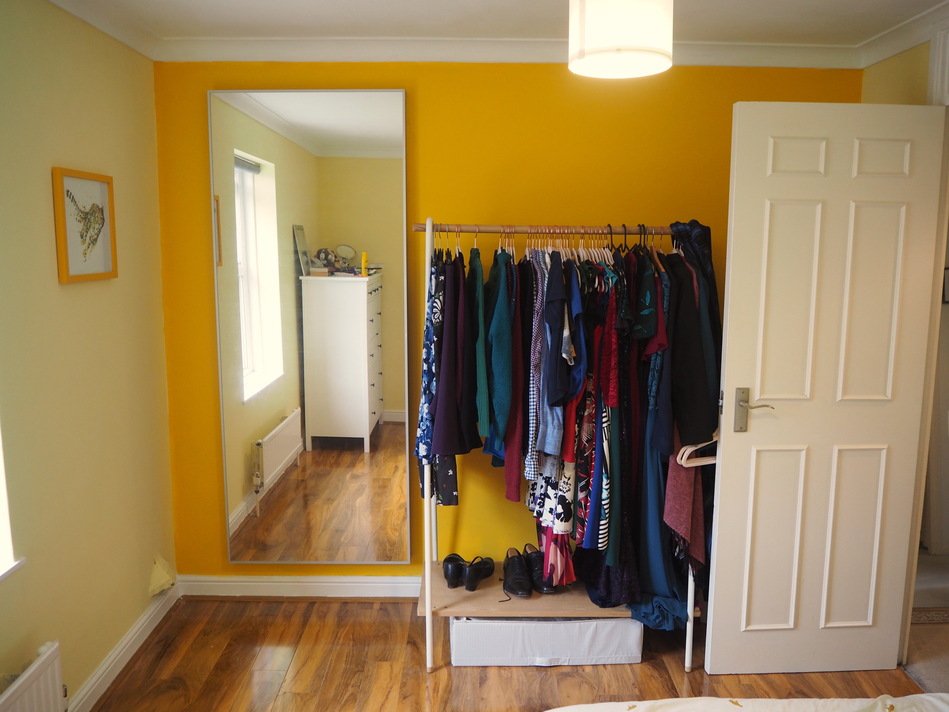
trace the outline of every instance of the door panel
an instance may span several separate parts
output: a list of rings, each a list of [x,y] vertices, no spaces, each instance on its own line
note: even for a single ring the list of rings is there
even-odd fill
[[[723,366],[724,410],[719,444],[706,669],[714,673],[874,669],[896,667],[925,390],[931,381],[926,364],[934,294],[934,260],[942,264],[944,244],[939,232],[944,108],[821,104],[737,104],[734,116]],[[752,386],[751,399],[774,407],[749,410],[748,432],[733,432],[736,387]]]

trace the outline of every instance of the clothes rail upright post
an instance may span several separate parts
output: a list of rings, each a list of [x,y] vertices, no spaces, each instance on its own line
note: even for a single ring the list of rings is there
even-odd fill
[[[426,667],[428,672],[432,671],[434,666],[433,643],[433,624],[431,588],[432,584],[432,565],[435,553],[433,538],[434,500],[432,493],[432,480],[431,463],[425,463],[423,469],[424,555],[425,559],[424,563],[423,590],[425,606]],[[425,225],[425,273],[426,285],[430,278],[432,254],[434,247],[432,218],[428,218]],[[423,334],[426,316],[423,309]]]

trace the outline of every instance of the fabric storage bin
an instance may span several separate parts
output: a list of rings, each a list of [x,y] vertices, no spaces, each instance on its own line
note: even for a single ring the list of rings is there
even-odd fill
[[[482,618],[456,617],[450,621],[451,664],[455,666],[541,666],[619,664],[640,663],[642,654],[643,625],[632,618],[595,618],[577,619],[545,618],[541,619],[519,618]]]

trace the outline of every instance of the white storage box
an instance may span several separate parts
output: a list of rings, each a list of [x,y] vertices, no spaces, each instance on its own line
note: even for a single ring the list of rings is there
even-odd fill
[[[554,619],[500,618],[452,618],[450,626],[451,663],[455,666],[548,666],[640,663],[642,654],[643,625],[631,618]]]

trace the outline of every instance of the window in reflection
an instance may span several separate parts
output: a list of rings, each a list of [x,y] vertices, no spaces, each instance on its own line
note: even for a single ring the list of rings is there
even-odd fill
[[[243,369],[243,400],[246,401],[283,374],[283,354],[280,333],[280,292],[278,260],[275,171],[274,165],[247,155],[238,155],[235,151],[235,226],[238,288]]]

